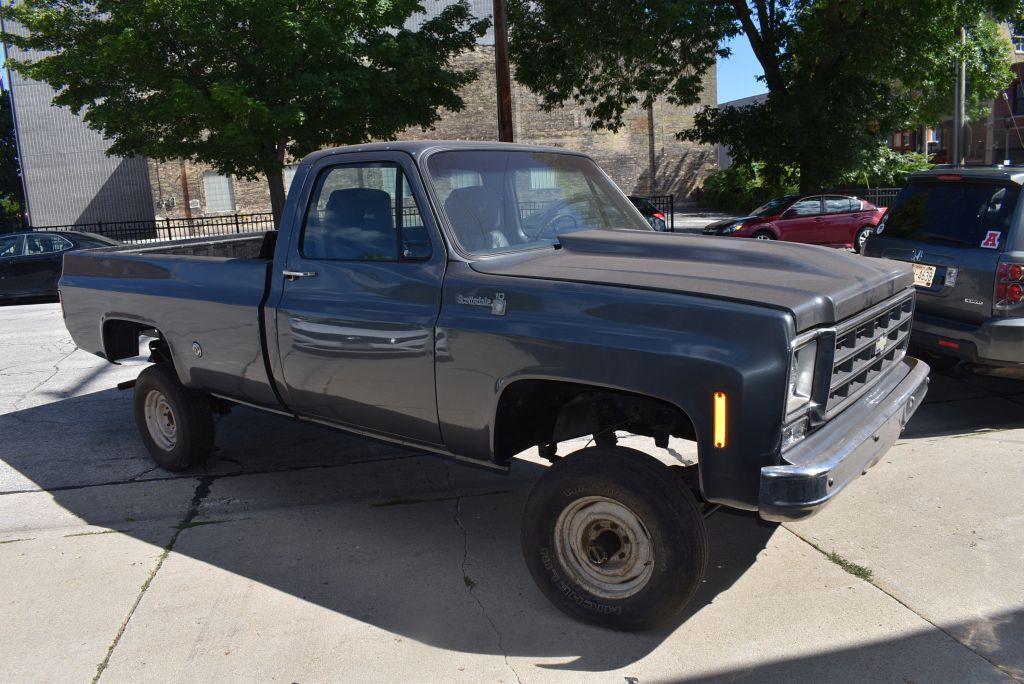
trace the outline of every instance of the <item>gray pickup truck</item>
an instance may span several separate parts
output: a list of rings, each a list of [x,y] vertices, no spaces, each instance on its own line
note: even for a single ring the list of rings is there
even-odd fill
[[[143,441],[158,464],[172,471],[203,462],[214,444],[213,413],[242,404],[395,442],[506,472],[517,454],[535,446],[552,463],[525,503],[521,543],[528,568],[546,597],[570,615],[618,629],[643,629],[669,620],[681,610],[702,580],[709,550],[704,518],[719,505],[756,512],[774,522],[809,516],[881,458],[926,394],[928,366],[905,355],[915,302],[911,267],[812,246],[657,233],[588,156],[557,149],[498,144],[424,142],[368,145],[318,152],[303,161],[292,184],[279,232],[68,253],[60,286],[66,324],[78,346],[112,362],[139,354],[140,338],[148,335],[152,363],[134,385],[135,416]],[[699,464],[683,466],[616,444],[622,432],[646,436],[663,449],[671,436],[696,442]],[[590,435],[595,445],[562,457],[558,443]]]

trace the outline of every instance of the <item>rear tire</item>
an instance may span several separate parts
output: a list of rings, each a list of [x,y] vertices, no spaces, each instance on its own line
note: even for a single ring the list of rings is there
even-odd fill
[[[854,245],[853,245],[855,252],[862,254],[866,245],[868,239],[875,229],[873,226],[868,225],[866,226],[862,226],[857,232],[854,239]]]
[[[536,483],[527,500],[522,523],[522,549],[527,566],[538,587],[555,606],[574,618],[619,630],[640,630],[656,627],[674,618],[692,598],[705,573],[708,556],[708,536],[700,506],[681,478],[657,460],[641,452],[622,447],[595,447],[583,449],[555,463]]]
[[[133,401],[135,421],[142,440],[154,461],[163,469],[173,472],[180,472],[205,462],[214,447],[214,425],[208,394],[187,388],[181,384],[174,369],[169,364],[159,363],[142,370],[135,384]]]
[[[762,240],[777,240],[776,236],[770,231],[766,230],[762,230],[756,232],[752,235],[753,239]]]

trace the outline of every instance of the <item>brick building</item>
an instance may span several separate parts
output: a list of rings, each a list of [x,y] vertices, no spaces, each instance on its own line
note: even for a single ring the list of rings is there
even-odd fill
[[[16,120],[28,194],[30,223],[35,226],[106,221],[194,217],[270,211],[270,200],[265,178],[252,181],[222,175],[207,165],[181,161],[123,160],[104,157],[105,141],[69,112],[46,106],[53,92],[44,84],[28,82],[12,74]],[[569,106],[547,113],[540,111],[537,97],[513,81],[512,105],[516,141],[570,148],[591,154],[625,192],[640,194],[676,194],[681,200],[689,196],[717,166],[715,148],[677,140],[674,134],[690,126],[696,110],[717,103],[716,72],[711,69],[704,80],[701,103],[684,109],[659,100],[653,108],[657,174],[652,185],[649,168],[649,124],[646,110],[636,106],[627,113],[624,127],[619,132],[593,131],[581,107]],[[493,34],[487,33],[473,51],[460,57],[464,64],[478,68],[480,77],[462,92],[466,107],[459,113],[446,112],[432,130],[408,130],[396,137],[403,140],[426,139],[496,140],[497,134]],[[74,135],[38,135],[49,119],[59,119],[62,128],[74,131]],[[476,15],[490,16],[491,0],[471,0]],[[425,3],[428,18],[443,5],[443,0]],[[71,187],[76,188],[74,199],[62,196]],[[294,169],[285,169],[286,187]],[[32,89],[31,103],[22,95]]]

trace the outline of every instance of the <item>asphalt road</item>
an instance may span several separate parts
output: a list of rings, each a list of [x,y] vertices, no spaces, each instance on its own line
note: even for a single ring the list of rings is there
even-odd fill
[[[281,681],[608,682],[725,681],[978,682],[1024,680],[1024,384],[959,375],[935,376],[929,398],[889,456],[820,515],[797,525],[766,526],[747,514],[718,513],[711,518],[712,558],[706,581],[684,616],[665,629],[641,634],[617,633],[575,623],[551,607],[534,587],[521,560],[518,545],[519,512],[531,483],[544,469],[534,457],[521,459],[509,477],[463,467],[423,454],[240,408],[219,422],[216,452],[205,471],[176,477],[154,468],[137,437],[131,414],[131,394],[113,388],[139,372],[141,360],[115,367],[74,348],[62,324],[57,304],[0,308],[0,682]]]

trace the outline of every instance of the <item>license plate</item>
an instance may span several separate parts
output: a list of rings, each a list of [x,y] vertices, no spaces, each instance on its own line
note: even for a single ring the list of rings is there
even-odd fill
[[[919,287],[930,288],[933,282],[936,270],[936,266],[917,264],[913,264],[914,274],[914,285]]]

